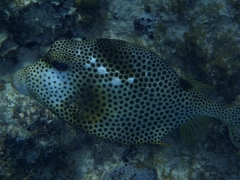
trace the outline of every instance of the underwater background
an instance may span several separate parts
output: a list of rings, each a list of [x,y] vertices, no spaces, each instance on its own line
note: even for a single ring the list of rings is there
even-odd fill
[[[46,180],[50,179],[59,180],[129,180],[158,180],[162,179],[169,180],[193,179],[232,180],[240,180],[240,151],[231,143],[227,127],[219,121],[213,123],[208,134],[203,140],[191,145],[186,144],[181,137],[178,129],[166,136],[162,141],[171,145],[166,147],[159,145],[131,146],[115,143],[90,135],[63,122],[33,99],[17,92],[11,85],[11,77],[16,71],[29,64],[35,62],[45,54],[53,42],[62,38],[72,38],[89,39],[102,38],[121,39],[144,46],[159,54],[161,58],[168,62],[179,74],[188,73],[201,82],[210,85],[215,89],[208,95],[225,103],[240,104],[240,2],[236,0],[202,0],[198,1],[194,0],[1,0],[0,5],[0,126],[0,179],[13,180]]]

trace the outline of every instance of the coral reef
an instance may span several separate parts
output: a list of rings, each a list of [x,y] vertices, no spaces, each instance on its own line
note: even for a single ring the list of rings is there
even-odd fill
[[[145,16],[152,16],[151,22],[155,24],[154,17],[158,17],[157,25],[154,30],[151,38],[146,39],[155,49],[157,51],[168,61],[181,69],[187,70],[199,80],[206,83],[214,85],[218,93],[218,96],[224,97],[226,102],[233,102],[239,92],[239,88],[229,88],[234,84],[238,84],[239,54],[239,30],[238,32],[239,24],[232,18],[238,16],[238,12],[236,10],[239,5],[234,1],[229,1],[225,3],[217,2],[177,1],[166,1],[158,2],[153,0],[145,2],[144,7],[150,6],[151,12],[145,13]],[[146,34],[150,35],[148,30]]]
[[[81,12],[82,13],[91,14],[89,15],[97,14],[99,12],[100,8],[100,6],[101,0],[74,0],[74,5],[76,6],[77,10]]]

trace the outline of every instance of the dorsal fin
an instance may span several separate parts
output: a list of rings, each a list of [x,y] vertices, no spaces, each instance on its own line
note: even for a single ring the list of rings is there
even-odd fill
[[[180,127],[180,133],[185,143],[186,143],[189,145],[195,144],[197,141],[202,140],[204,139],[209,132],[211,126],[213,121],[213,119],[208,117],[200,116],[201,117],[196,117],[186,123],[181,126]]]
[[[210,93],[213,89],[214,88],[210,85],[205,84],[198,81],[194,79],[192,75],[190,73],[186,73],[186,74],[182,76],[182,80],[180,82],[180,86],[182,86],[182,88],[187,89],[193,89],[198,92],[202,94],[206,94],[205,95]]]

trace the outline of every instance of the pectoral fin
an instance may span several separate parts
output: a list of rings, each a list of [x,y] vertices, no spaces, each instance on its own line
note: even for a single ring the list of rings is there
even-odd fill
[[[211,91],[212,93],[213,87],[210,85],[208,85],[200,82],[194,79],[192,75],[188,73],[186,74],[182,77],[183,80],[187,82],[188,83],[183,83],[184,89],[186,88],[191,89],[193,89],[198,92],[202,94],[208,95]],[[188,84],[190,85],[187,85]]]

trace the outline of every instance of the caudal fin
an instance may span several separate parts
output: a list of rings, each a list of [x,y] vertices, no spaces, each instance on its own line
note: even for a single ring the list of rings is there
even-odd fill
[[[231,126],[230,124],[229,129],[229,135],[231,140],[235,147],[236,146],[238,148],[240,148],[240,125],[233,125]]]

